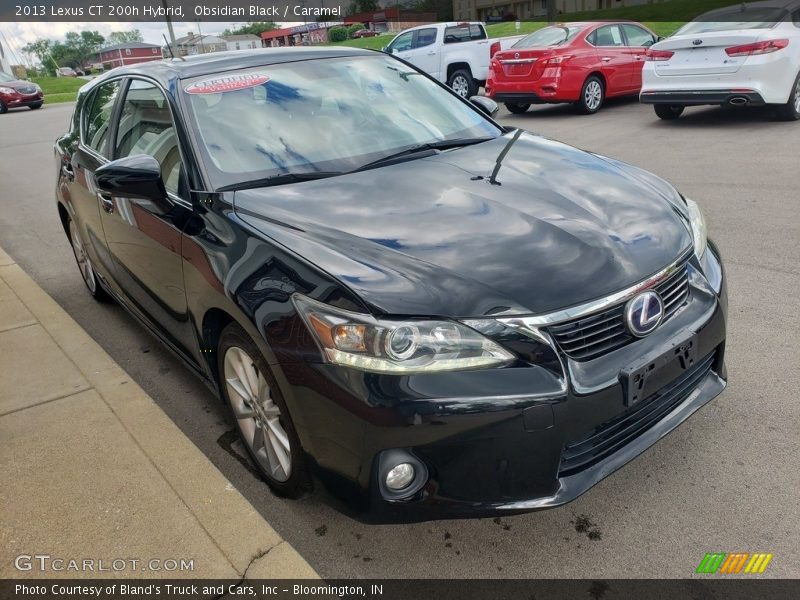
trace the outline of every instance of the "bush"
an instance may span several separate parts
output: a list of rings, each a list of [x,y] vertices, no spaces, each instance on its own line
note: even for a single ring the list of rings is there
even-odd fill
[[[328,40],[331,42],[340,42],[348,40],[349,34],[348,29],[343,27],[335,27],[328,30]]]

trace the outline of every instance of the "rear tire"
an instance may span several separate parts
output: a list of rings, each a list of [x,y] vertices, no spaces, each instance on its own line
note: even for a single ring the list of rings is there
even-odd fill
[[[266,361],[254,342],[238,323],[231,323],[221,332],[217,355],[217,365],[221,394],[229,407],[231,415],[241,439],[253,464],[273,491],[279,496],[296,499],[310,492],[312,487],[304,459],[304,453],[286,405]]]
[[[663,120],[674,120],[679,118],[682,114],[684,112],[685,106],[679,105],[656,104],[654,107],[654,111],[659,118]]]
[[[477,85],[469,70],[460,69],[453,72],[448,79],[447,85],[457,94],[463,98],[467,99],[477,94]]]
[[[513,114],[523,114],[527,112],[531,105],[532,104],[526,103],[504,103],[507,110]]]
[[[77,227],[72,219],[68,217],[66,225],[67,226],[68,236],[77,264],[84,282],[91,296],[98,302],[109,302],[112,298],[100,283],[95,271],[86,253],[81,239],[78,233]]]
[[[800,73],[799,73],[793,85],[793,91],[785,105],[781,105],[776,109],[777,116],[780,120],[787,121],[795,121],[800,120]]]
[[[594,114],[600,109],[604,102],[605,98],[605,89],[602,81],[597,75],[592,75],[585,81],[581,91],[581,96],[576,105],[579,112],[583,114]]]

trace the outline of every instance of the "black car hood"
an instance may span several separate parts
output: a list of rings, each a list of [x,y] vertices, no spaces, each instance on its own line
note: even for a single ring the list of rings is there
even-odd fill
[[[495,140],[373,170],[314,181],[235,192],[235,212],[253,227],[318,266],[357,293],[374,313],[409,315],[472,316],[510,312],[518,314],[548,312],[604,296],[635,283],[667,266],[693,243],[672,189],[661,179],[633,167],[530,134],[521,135],[505,156],[494,185],[488,181],[498,156],[511,138],[510,134]]]

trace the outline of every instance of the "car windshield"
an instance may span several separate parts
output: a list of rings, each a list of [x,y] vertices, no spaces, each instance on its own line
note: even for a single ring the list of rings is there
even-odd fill
[[[581,31],[581,27],[556,26],[558,27],[546,27],[526,36],[515,43],[512,47],[518,49],[550,47],[562,45],[572,40]]]
[[[778,8],[738,7],[728,8],[710,12],[687,24],[676,32],[675,35],[708,33],[710,32],[754,29],[770,29],[788,15],[784,9]]]
[[[0,82],[9,82],[14,81],[16,80],[12,77],[6,74],[0,72]]]
[[[351,171],[408,149],[449,140],[475,140],[496,138],[503,132],[473,108],[425,76],[391,57],[376,53],[375,55],[311,60],[271,65],[204,76],[182,82],[202,158],[215,189],[290,174],[338,173]]]

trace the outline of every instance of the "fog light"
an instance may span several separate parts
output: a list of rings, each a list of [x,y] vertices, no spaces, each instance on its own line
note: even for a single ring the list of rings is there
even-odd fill
[[[390,490],[397,491],[401,490],[409,486],[414,479],[415,475],[415,469],[413,465],[409,463],[401,463],[394,467],[387,473],[385,483]]]

